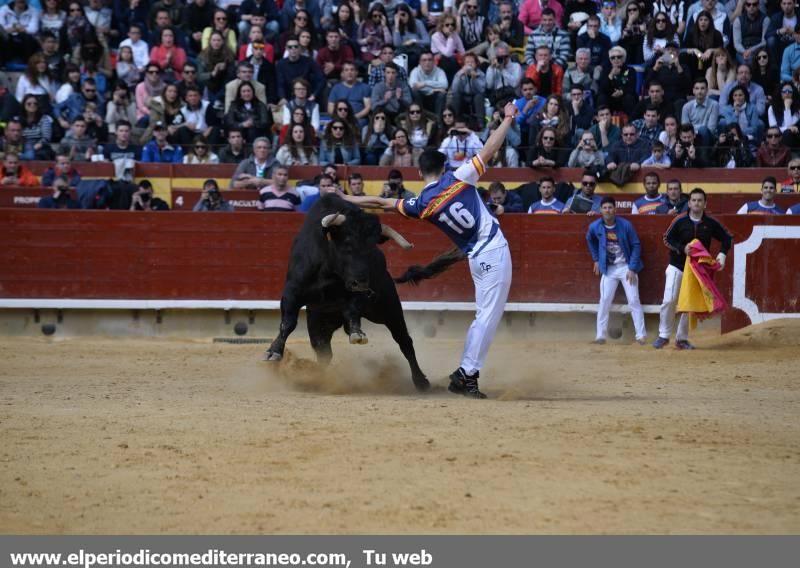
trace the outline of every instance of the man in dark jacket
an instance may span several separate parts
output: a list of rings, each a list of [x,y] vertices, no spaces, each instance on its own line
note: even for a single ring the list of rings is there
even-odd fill
[[[311,57],[300,55],[299,41],[291,38],[287,43],[288,57],[280,59],[276,65],[277,87],[277,95],[281,104],[285,104],[287,100],[291,97],[293,81],[298,78],[304,79],[312,85],[312,93],[309,98],[313,100],[319,100],[325,83],[324,76],[318,64]]]
[[[674,168],[702,168],[709,166],[709,161],[706,149],[698,147],[695,143],[696,137],[694,127],[690,124],[685,124],[680,127],[679,139],[670,153],[671,166]]]
[[[524,212],[522,200],[520,196],[515,192],[508,192],[502,182],[492,182],[489,187],[489,198],[487,201],[487,207],[497,216],[507,213],[520,213]]]
[[[57,209],[80,209],[80,203],[71,198],[68,180],[65,176],[60,176],[55,179],[52,187],[53,191],[53,195],[41,199],[38,204],[38,208]]]
[[[622,140],[615,143],[610,147],[608,154],[606,167],[610,172],[616,169],[622,164],[630,164],[630,171],[639,171],[641,162],[647,158],[650,152],[650,145],[645,141],[639,138],[637,128],[632,124],[627,124],[622,130]]]
[[[664,243],[670,251],[670,263],[666,271],[665,291],[660,310],[659,336],[653,344],[654,348],[661,349],[669,343],[672,333],[676,308],[689,244],[692,240],[697,239],[710,251],[712,239],[719,241],[721,245],[720,252],[717,256],[717,260],[724,269],[726,256],[732,244],[732,235],[720,222],[705,213],[706,203],[706,194],[701,188],[695,188],[690,192],[688,212],[677,216],[671,223],[664,236]],[[676,347],[681,350],[690,350],[694,348],[688,340],[688,314],[682,313],[680,318],[676,335]]]

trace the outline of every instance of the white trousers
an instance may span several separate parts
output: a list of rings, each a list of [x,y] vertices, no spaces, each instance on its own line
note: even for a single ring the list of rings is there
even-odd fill
[[[600,299],[597,316],[597,322],[596,339],[606,339],[608,334],[608,326],[610,309],[618,286],[621,282],[624,289],[633,321],[636,340],[643,340],[646,336],[644,313],[639,297],[638,282],[638,274],[635,278],[633,283],[629,283],[625,276],[629,269],[627,265],[614,265],[607,268],[607,273],[602,275],[600,281]]]
[[[503,314],[512,278],[512,264],[508,245],[483,252],[469,260],[471,275],[475,286],[476,300],[476,315],[467,332],[464,349],[460,366],[468,375],[481,369],[496,332],[497,327]]]
[[[660,311],[659,336],[666,339],[671,337],[674,324],[676,307],[683,275],[682,271],[670,264],[665,271],[665,289]],[[689,324],[688,314],[682,313],[679,319],[676,336],[676,341],[687,340]]]

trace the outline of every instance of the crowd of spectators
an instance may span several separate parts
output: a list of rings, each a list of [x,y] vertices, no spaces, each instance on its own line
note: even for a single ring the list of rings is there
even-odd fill
[[[501,119],[496,110],[511,99],[520,110],[515,126],[488,166],[551,168],[566,166],[588,168],[599,178],[622,184],[639,168],[785,167],[800,147],[800,19],[795,0],[630,0],[622,4],[609,0],[390,0],[142,0],[7,0],[0,10],[0,67],[21,72],[14,86],[0,87],[0,152],[13,152],[21,162],[65,157],[73,163],[97,160],[239,165],[232,187],[263,189],[276,166],[344,164],[414,167],[423,148],[440,148],[454,169],[475,155]]]
[[[16,117],[24,132],[20,160],[51,159],[61,150],[73,160],[113,159],[119,127],[126,129],[131,156],[140,161],[209,164],[241,161],[230,136],[237,131],[245,146],[261,136],[271,140],[280,164],[413,165],[422,148],[440,147],[455,167],[474,154],[498,122],[495,110],[503,101],[514,100],[522,111],[505,147],[496,154],[493,165],[551,167],[581,164],[612,172],[627,163],[627,168],[785,166],[800,143],[800,25],[794,0],[658,0],[654,1],[534,0],[376,0],[370,3],[356,0],[191,0],[14,0],[0,7],[0,65],[22,71],[14,89],[0,96],[0,123]],[[582,133],[589,131],[595,142],[590,145]]]

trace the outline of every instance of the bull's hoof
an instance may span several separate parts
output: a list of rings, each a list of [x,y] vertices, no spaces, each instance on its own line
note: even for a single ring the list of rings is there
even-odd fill
[[[283,355],[281,353],[270,351],[269,350],[264,353],[263,358],[264,361],[278,361],[282,360]]]
[[[424,377],[419,379],[414,379],[414,386],[418,392],[426,392],[430,390],[431,386],[430,382]]]
[[[349,334],[349,344],[367,344],[368,340],[367,336],[362,332],[354,332]]]

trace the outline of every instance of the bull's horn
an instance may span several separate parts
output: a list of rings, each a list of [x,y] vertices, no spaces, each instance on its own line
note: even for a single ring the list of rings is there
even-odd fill
[[[328,228],[331,226],[337,226],[341,225],[345,222],[346,218],[345,214],[338,213],[333,214],[329,214],[322,218],[321,223],[323,228]]]
[[[400,234],[395,230],[389,226],[381,223],[382,231],[382,235],[393,240],[400,246],[404,249],[409,249],[413,248],[413,244],[409,242]]]

